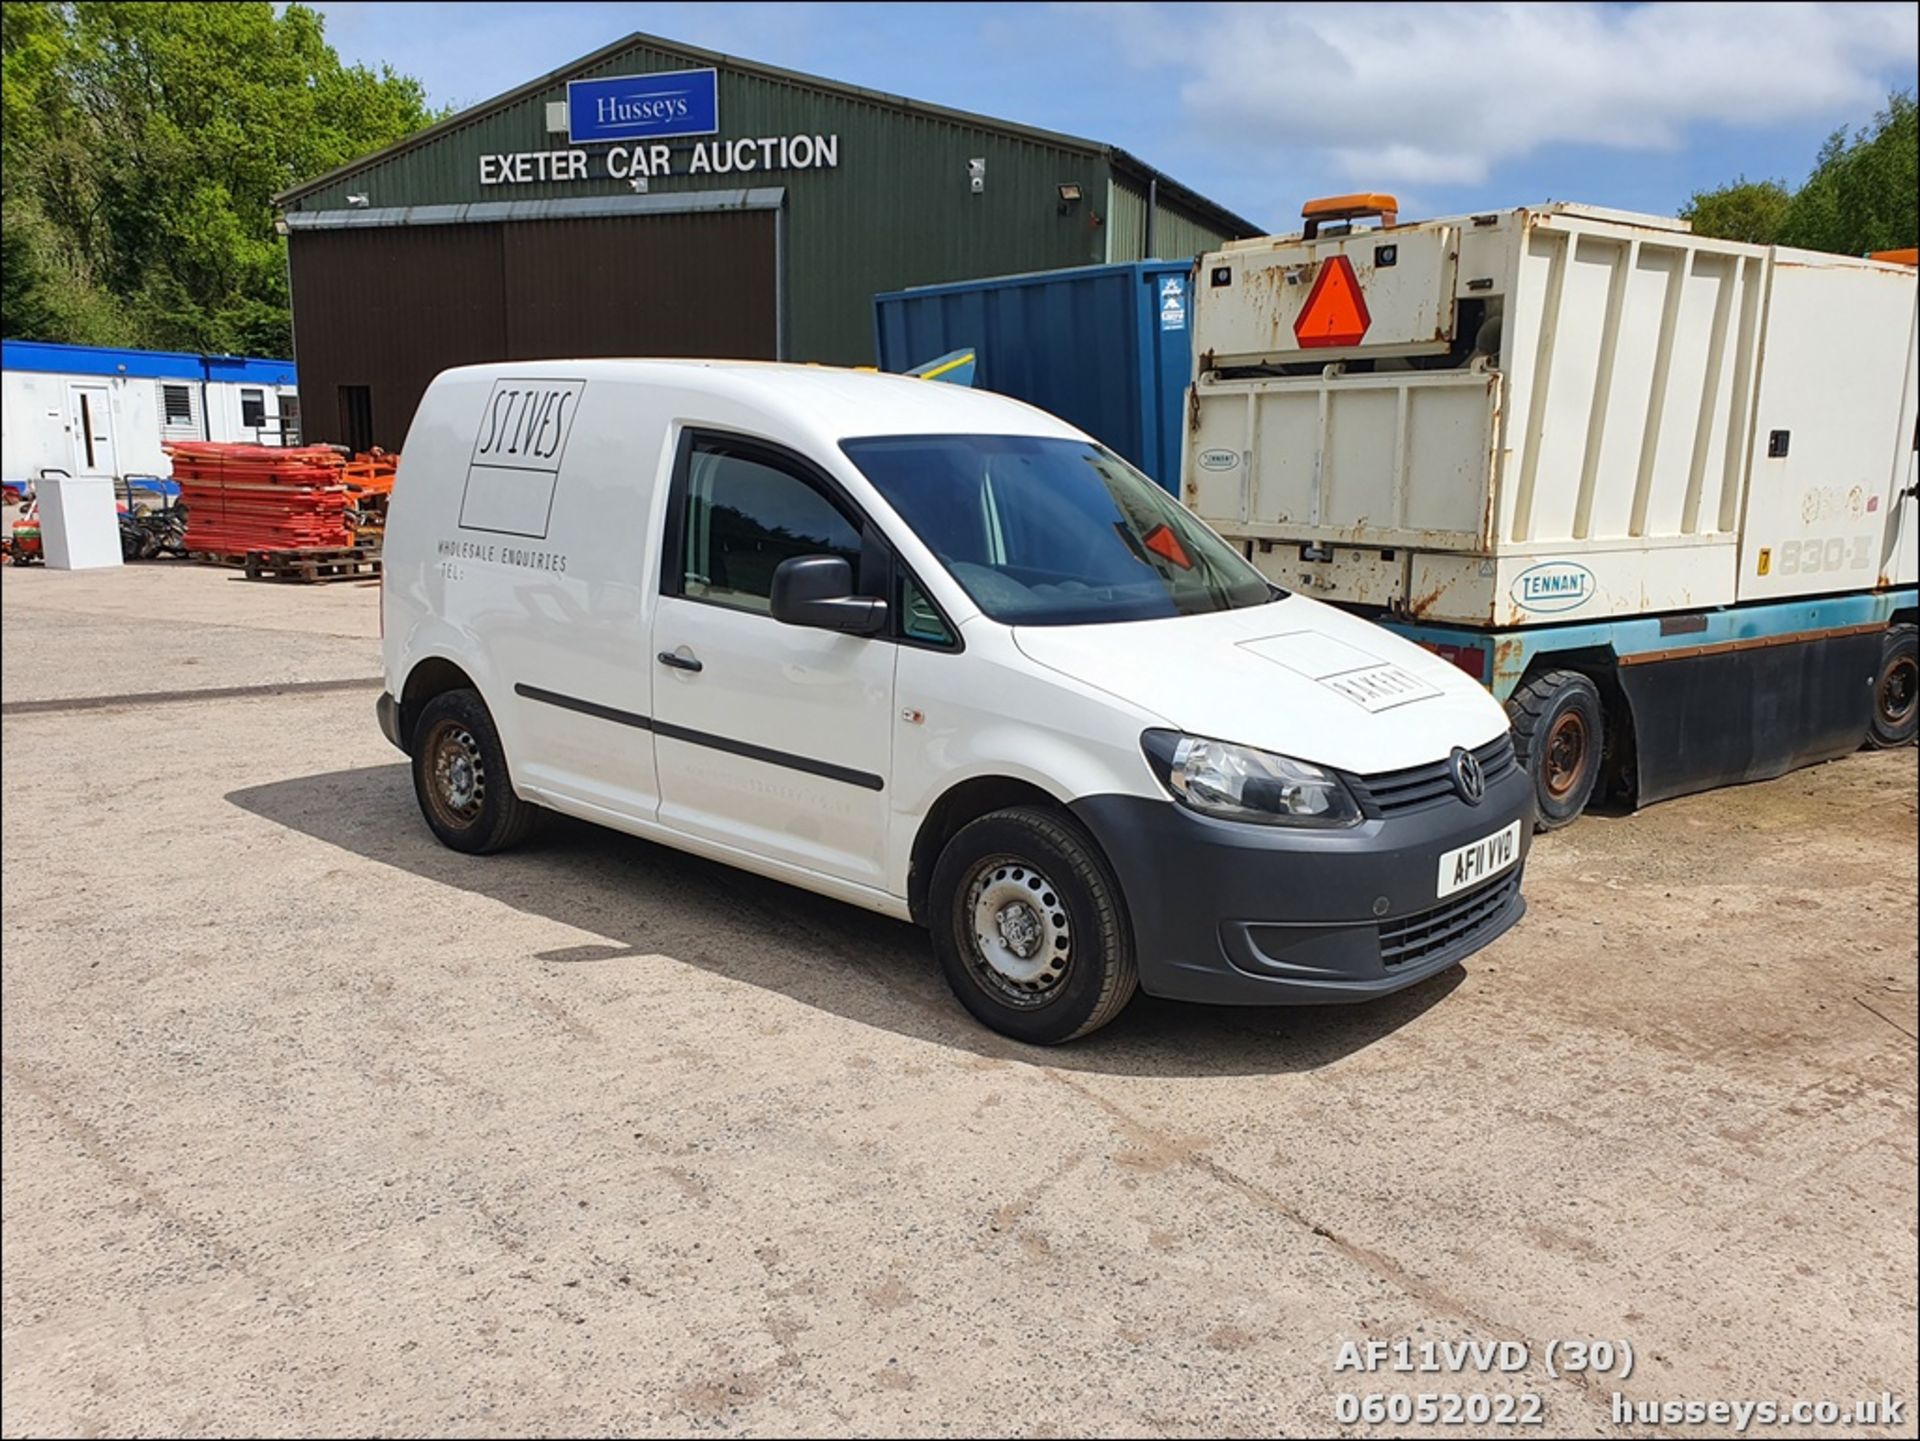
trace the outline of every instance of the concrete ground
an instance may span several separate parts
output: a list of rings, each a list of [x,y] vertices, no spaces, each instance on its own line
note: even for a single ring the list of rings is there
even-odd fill
[[[377,580],[303,585],[248,581],[239,570],[163,559],[104,570],[57,572],[40,565],[4,568],[4,690],[7,705],[94,696],[122,696],[197,689],[379,677]]]
[[[1399,1434],[1422,1427],[1335,1425],[1339,1392],[1538,1396],[1546,1435],[1617,1435],[1611,1392],[1639,1401],[1906,1397],[1910,1436],[1916,1367],[1916,797],[1914,753],[1865,754],[1776,781],[1580,823],[1535,850],[1527,922],[1458,970],[1390,1001],[1348,1010],[1220,1011],[1145,1001],[1083,1044],[1036,1052],[983,1032],[949,999],[919,931],[651,845],[564,822],[515,855],[471,860],[438,847],[416,814],[404,764],[373,727],[373,687],[26,710],[19,703],[375,675],[373,588],[252,585],[196,568],[153,565],[89,576],[4,572],[4,1428],[6,1433]],[[1335,1373],[1344,1340],[1522,1341],[1527,1367],[1495,1376]],[[1550,1340],[1630,1342],[1632,1378],[1548,1376]]]

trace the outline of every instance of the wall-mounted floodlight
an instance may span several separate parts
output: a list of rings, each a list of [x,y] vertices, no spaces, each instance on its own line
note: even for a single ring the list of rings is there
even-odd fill
[[[345,197],[348,208],[366,208],[370,205],[369,197],[365,194],[350,194]]]

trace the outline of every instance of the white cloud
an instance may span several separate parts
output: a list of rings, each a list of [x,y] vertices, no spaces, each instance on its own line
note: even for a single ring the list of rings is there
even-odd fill
[[[1251,150],[1316,151],[1335,169],[1362,183],[1468,184],[1483,181],[1495,164],[1558,141],[1640,150],[1677,147],[1694,124],[1762,125],[1846,114],[1863,118],[1885,100],[1887,72],[1913,77],[1919,7],[1913,4],[1397,4],[1076,6],[1112,25],[1125,55],[1140,69],[1170,71],[1186,118],[1211,141]]]

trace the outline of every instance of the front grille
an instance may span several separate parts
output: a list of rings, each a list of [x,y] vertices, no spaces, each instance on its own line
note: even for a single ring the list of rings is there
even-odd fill
[[[1386,817],[1456,798],[1449,759],[1424,765],[1370,776],[1347,778],[1364,812],[1371,817]],[[1513,768],[1517,761],[1510,731],[1472,750],[1490,786]]]
[[[1466,949],[1505,912],[1518,890],[1520,876],[1517,868],[1491,883],[1420,914],[1380,925],[1381,961],[1389,968],[1417,961],[1445,950]]]

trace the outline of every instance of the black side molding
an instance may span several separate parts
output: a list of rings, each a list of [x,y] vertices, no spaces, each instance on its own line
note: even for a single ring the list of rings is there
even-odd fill
[[[523,684],[515,683],[515,693],[525,698],[621,724],[645,730],[653,730],[653,724],[647,717],[590,701]]]
[[[521,697],[634,728],[650,731],[663,738],[677,740],[874,791],[884,790],[884,777],[873,773],[656,720],[602,704],[516,682],[514,692]]]
[[[874,791],[884,789],[884,779],[879,775],[726,737],[656,721],[651,727],[660,737],[678,740]]]

